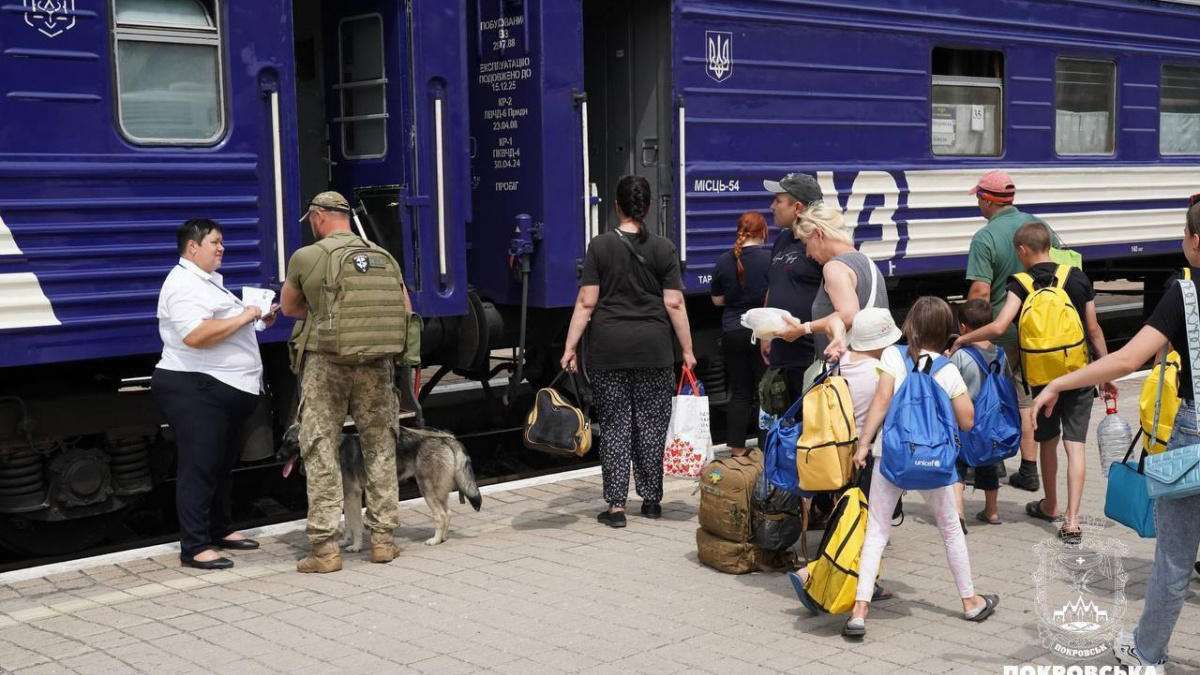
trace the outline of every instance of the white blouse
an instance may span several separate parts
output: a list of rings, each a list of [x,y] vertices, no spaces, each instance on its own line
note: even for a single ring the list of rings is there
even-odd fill
[[[203,373],[240,390],[257,395],[261,390],[262,364],[256,335],[252,323],[247,323],[226,339],[210,347],[194,348],[184,344],[183,339],[207,319],[225,319],[237,316],[245,310],[241,302],[232,292],[224,288],[221,274],[205,272],[191,262],[181,258],[168,275],[161,289],[157,310],[160,335],[164,344],[162,357],[157,367],[165,370]]]

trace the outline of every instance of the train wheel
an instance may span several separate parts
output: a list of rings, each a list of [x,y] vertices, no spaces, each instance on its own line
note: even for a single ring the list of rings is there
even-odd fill
[[[107,514],[63,521],[39,521],[17,516],[0,516],[0,547],[20,555],[37,557],[66,555],[92,547],[100,543],[120,529],[124,510]]]

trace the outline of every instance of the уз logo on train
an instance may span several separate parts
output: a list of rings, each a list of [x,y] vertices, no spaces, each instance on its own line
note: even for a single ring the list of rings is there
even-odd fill
[[[732,33],[720,31],[706,31],[706,72],[715,81],[722,82],[728,79],[732,73]]]
[[[74,27],[76,22],[75,11],[75,0],[23,0],[25,11],[25,22],[29,25],[48,37],[53,38]]]

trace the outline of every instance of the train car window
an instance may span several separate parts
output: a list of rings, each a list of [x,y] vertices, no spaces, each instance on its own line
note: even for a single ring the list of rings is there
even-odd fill
[[[959,156],[999,156],[1003,149],[1003,82],[1004,58],[1001,52],[983,50],[943,48],[934,48],[932,62],[931,148],[934,155]]]
[[[206,145],[220,140],[226,126],[223,92],[220,39],[215,0],[114,0],[114,30],[118,117],[121,133],[131,141],[139,144]]]
[[[1115,64],[1110,61],[1088,60],[1075,58],[1059,57],[1056,61],[1055,107],[1056,111],[1056,152],[1061,155],[1113,154],[1115,147]]]
[[[1186,154],[1200,154],[1200,67],[1165,64],[1162,68],[1161,78],[1160,123],[1160,151],[1163,155]]]
[[[342,126],[342,155],[348,159],[383,158],[387,150],[386,122],[387,118],[386,95],[387,83],[384,60],[384,42],[382,16],[376,14],[343,19],[339,27],[339,49],[340,81],[335,87],[340,93],[341,115],[333,120]]]

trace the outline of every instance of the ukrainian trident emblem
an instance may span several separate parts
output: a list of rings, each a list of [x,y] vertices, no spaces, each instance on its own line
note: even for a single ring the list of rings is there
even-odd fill
[[[76,22],[75,9],[75,0],[23,0],[25,22],[47,37],[53,38],[74,27]]]
[[[728,79],[732,72],[732,54],[731,50],[732,32],[706,31],[706,43],[707,47],[706,72],[715,81],[722,82]]]

